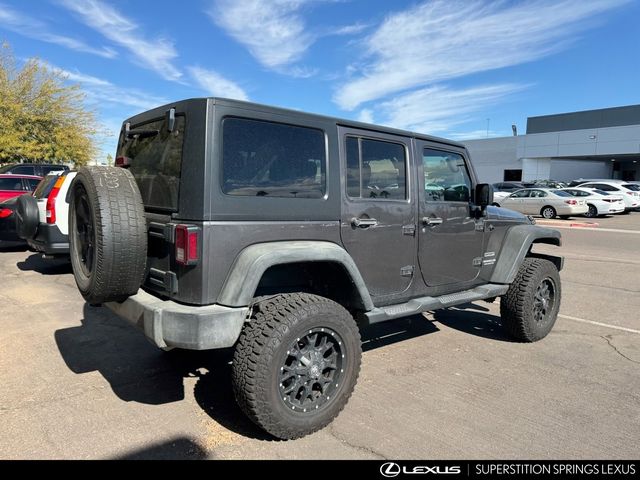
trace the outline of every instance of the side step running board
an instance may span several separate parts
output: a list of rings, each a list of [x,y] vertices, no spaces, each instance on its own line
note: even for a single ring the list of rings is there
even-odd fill
[[[422,297],[413,299],[406,303],[374,308],[365,314],[371,324],[424,312],[458,305],[478,300],[491,298],[503,295],[507,292],[509,285],[495,284],[487,284],[468,290],[436,297]]]

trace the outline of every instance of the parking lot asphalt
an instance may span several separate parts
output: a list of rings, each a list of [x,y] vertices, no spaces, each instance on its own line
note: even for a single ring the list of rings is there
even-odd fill
[[[379,325],[364,332],[364,357],[359,383],[347,407],[331,426],[309,437],[289,442],[273,441],[250,423],[234,403],[229,380],[229,352],[162,352],[147,342],[143,335],[104,309],[85,305],[76,289],[68,263],[46,260],[21,248],[0,248],[0,275],[3,281],[0,303],[0,458],[276,458],[281,459],[480,458],[638,458],[640,454],[640,213],[596,220],[600,230],[562,227],[565,268],[562,273],[563,297],[560,316],[550,336],[535,344],[521,344],[510,341],[500,329],[499,304],[477,303]]]

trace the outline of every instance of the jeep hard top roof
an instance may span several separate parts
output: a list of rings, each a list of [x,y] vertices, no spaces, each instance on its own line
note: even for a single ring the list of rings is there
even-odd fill
[[[340,118],[273,106],[250,102],[217,97],[201,97],[181,100],[157,107],[124,120],[123,124],[129,122],[132,126],[154,118],[162,117],[168,109],[175,107],[178,111],[189,104],[197,104],[208,101],[211,106],[217,105],[276,115],[285,115],[289,117],[298,117],[307,119],[314,118],[326,122],[334,123],[338,125],[352,127],[360,129],[426,140],[461,148],[465,148],[464,144],[448,139],[416,132]]]

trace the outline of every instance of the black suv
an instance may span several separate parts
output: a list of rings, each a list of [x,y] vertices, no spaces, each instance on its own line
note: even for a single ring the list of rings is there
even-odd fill
[[[0,174],[12,174],[33,175],[43,177],[52,172],[61,171],[69,171],[69,167],[65,165],[57,164],[24,163],[16,163],[18,164],[5,165],[0,168]]]
[[[82,167],[70,188],[69,228],[71,259],[77,286],[89,304],[103,304],[135,325],[158,347],[201,350],[234,347],[233,386],[238,404],[255,423],[278,438],[297,438],[326,426],[342,410],[355,386],[361,362],[360,328],[377,322],[500,296],[502,324],[515,340],[532,342],[544,338],[552,328],[560,306],[562,257],[534,253],[533,243],[561,244],[559,231],[533,225],[526,216],[492,206],[491,186],[479,182],[464,145],[421,134],[237,101],[210,98],[187,100],[160,107],[126,120],[120,134],[115,167]]]

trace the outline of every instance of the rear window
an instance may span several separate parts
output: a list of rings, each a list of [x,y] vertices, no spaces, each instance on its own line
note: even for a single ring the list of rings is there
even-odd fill
[[[640,191],[640,185],[634,184],[623,184],[622,186],[630,190],[635,191]]]
[[[69,171],[68,167],[61,165],[50,165],[48,166],[43,166],[41,167],[42,171],[42,175],[46,175],[52,172],[60,172]]]
[[[559,196],[564,197],[571,197],[572,195],[565,191],[559,190],[555,190],[552,192]]]
[[[323,198],[326,188],[326,153],[324,132],[318,129],[257,120],[230,117],[223,120],[222,128],[223,134],[222,190],[226,195],[296,198]]]
[[[34,192],[33,195],[35,198],[40,199],[48,197],[49,194],[55,183],[59,177],[58,175],[48,175],[42,180],[40,182]]]
[[[26,166],[22,165],[24,166],[16,166],[10,169],[9,173],[13,174],[30,175],[35,175],[35,167],[33,166]]]
[[[145,123],[132,126],[129,138],[125,138],[123,133],[120,139],[117,157],[127,157],[130,165],[129,169],[136,180],[145,206],[165,210],[177,211],[185,124],[185,115],[176,115],[174,131],[169,132],[164,118]]]
[[[20,190],[24,190],[22,180],[19,176],[18,178],[0,178],[0,190],[16,191]]]

